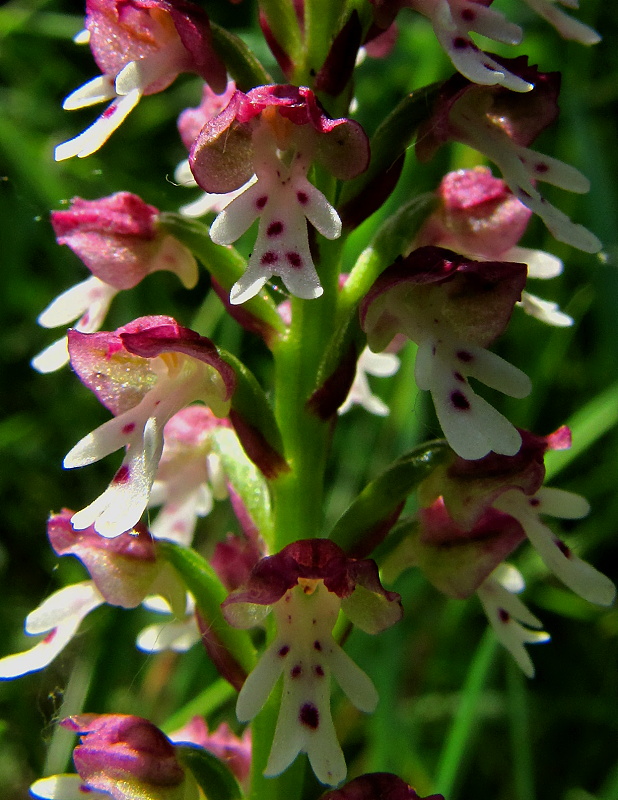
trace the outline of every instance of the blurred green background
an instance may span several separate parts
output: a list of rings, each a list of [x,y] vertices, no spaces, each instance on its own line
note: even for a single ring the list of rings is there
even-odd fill
[[[200,82],[185,76],[163,94],[148,97],[104,147],[88,159],[54,163],[53,147],[86,127],[99,109],[63,113],[62,98],[97,73],[89,50],[70,41],[82,24],[80,4],[58,0],[13,0],[0,6],[0,217],[2,272],[0,344],[0,529],[0,656],[25,648],[22,620],[47,594],[84,576],[76,561],[58,561],[46,543],[45,522],[50,510],[82,507],[105,487],[118,460],[64,473],[61,459],[75,442],[109,415],[67,369],[54,375],[38,376],[28,363],[55,335],[36,326],[36,316],[58,293],[86,277],[86,269],[68,249],[56,245],[48,214],[76,195],[93,199],[121,190],[133,191],[161,209],[174,210],[197,194],[173,183],[173,168],[185,155],[174,124],[180,109],[199,103]],[[527,682],[494,643],[477,602],[445,601],[419,574],[406,573],[396,582],[408,613],[403,623],[374,640],[354,631],[349,650],[377,684],[382,698],[376,715],[362,720],[335,694],[336,718],[352,771],[397,771],[421,792],[444,791],[448,799],[475,797],[498,799],[618,800],[618,611],[593,609],[547,576],[526,548],[515,559],[529,582],[524,600],[543,620],[554,641],[531,650],[538,676]],[[494,400],[514,423],[544,434],[569,421],[574,423],[575,448],[551,458],[552,484],[587,495],[593,509],[587,520],[557,528],[578,552],[616,580],[618,546],[618,233],[618,13],[615,2],[584,0],[578,16],[601,31],[604,41],[592,48],[566,42],[519,0],[494,3],[526,28],[524,45],[502,52],[526,54],[545,71],[563,71],[562,117],[534,146],[578,167],[592,180],[592,192],[584,197],[547,189],[547,194],[562,210],[594,231],[605,244],[601,256],[588,256],[556,243],[538,222],[532,223],[523,243],[550,251],[564,259],[565,275],[530,289],[559,303],[577,322],[572,329],[551,329],[518,312],[496,351],[531,375],[535,389],[527,401]],[[69,649],[47,670],[0,686],[0,795],[8,800],[26,797],[28,783],[43,774],[65,770],[72,740],[54,731],[55,719],[78,710],[138,713],[169,729],[171,713],[191,703],[214,722],[231,714],[232,702],[197,649],[185,655],[144,656],[132,647],[132,638],[149,617],[147,612],[102,609],[92,614]],[[396,379],[373,379],[373,386],[393,408],[385,421],[356,408],[342,419],[334,437],[326,521],[332,523],[367,480],[416,443],[440,434],[425,398],[415,389],[411,353]],[[397,47],[387,62],[367,60],[357,71],[358,118],[370,132],[405,93],[449,74],[450,68],[425,20],[404,12]],[[189,326],[198,315],[218,343],[243,355],[265,381],[270,367],[263,347],[228,319],[209,322],[210,302],[199,312],[209,284],[204,276],[195,292],[184,291],[174,276],[158,273],[114,301],[107,325],[111,329],[141,314],[170,313]],[[433,163],[419,167],[410,153],[401,182],[382,217],[403,200],[435,188],[445,171],[481,162],[470,151],[443,149]],[[215,21],[234,27],[278,75],[255,26],[256,8],[247,0],[238,6],[219,0],[204,4]],[[205,546],[235,524],[223,503],[201,524],[199,541]],[[349,267],[377,223],[378,214],[349,241]]]

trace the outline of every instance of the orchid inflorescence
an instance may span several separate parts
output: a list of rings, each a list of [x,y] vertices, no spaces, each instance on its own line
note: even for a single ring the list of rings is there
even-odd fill
[[[438,591],[460,600],[476,594],[497,637],[529,678],[535,670],[525,645],[550,638],[520,599],[524,578],[506,559],[528,538],[547,568],[571,590],[593,604],[611,605],[614,585],[555,535],[544,517],[579,519],[589,512],[584,497],[545,485],[545,453],[571,446],[568,427],[544,436],[517,427],[471,387],[470,378],[515,399],[534,391],[527,374],[490,349],[506,331],[516,305],[543,324],[568,328],[574,320],[554,303],[532,294],[527,280],[560,275],[563,261],[550,253],[519,245],[532,214],[537,214],[555,239],[589,254],[601,249],[597,237],[549,202],[536,184],[586,193],[589,181],[575,169],[530,147],[557,117],[560,76],[516,58],[484,52],[471,35],[516,45],[524,32],[485,0],[373,0],[340,4],[325,42],[309,36],[323,2],[260,1],[260,26],[278,64],[282,82],[276,84],[246,45],[187,0],[87,0],[84,35],[101,74],[65,98],[66,110],[110,101],[102,115],[82,133],[55,148],[56,161],[88,156],[103,147],[142,97],[164,91],[182,72],[199,76],[202,102],[181,112],[177,126],[188,156],[175,172],[176,182],[205,192],[173,215],[124,190],[100,199],[77,198],[50,216],[55,237],[81,260],[91,275],[56,298],[38,318],[43,327],[74,326],[31,362],[42,374],[69,366],[113,416],[77,442],[64,459],[65,469],[82,468],[121,450],[122,462],[101,494],[79,509],[52,513],[46,530],[54,553],[78,558],[89,577],[54,592],[26,617],[26,634],[44,637],[30,648],[0,660],[0,678],[14,678],[47,667],[73,639],[85,617],[101,605],[154,610],[170,621],[147,626],[136,638],[140,650],[184,652],[201,641],[218,672],[237,690],[236,723],[253,723],[253,736],[225,723],[212,733],[201,716],[168,737],[141,716],[79,713],[59,723],[82,738],[74,751],[75,773],[42,778],[30,788],[34,797],[184,800],[212,797],[264,796],[303,752],[332,800],[419,797],[401,777],[373,772],[344,784],[348,768],[331,708],[331,684],[336,682],[354,708],[370,714],[380,701],[373,681],[343,649],[352,625],[375,637],[401,620],[408,600],[381,583],[408,568],[419,569]],[[416,387],[430,394],[445,439],[419,446],[367,486],[331,530],[324,527],[322,507],[331,430],[343,413],[389,415],[389,406],[371,391],[368,377],[393,377],[411,349]],[[204,268],[224,312],[271,352],[274,379],[267,391],[238,357],[169,315],[141,316],[112,331],[102,330],[112,300],[156,271],[174,272],[187,290],[198,286],[198,265]],[[457,73],[440,83],[405,97],[372,140],[353,118],[353,74],[360,52],[386,58],[399,26],[409,22],[404,7],[426,18]],[[389,213],[351,268],[344,273],[344,242],[392,196],[406,151],[414,142],[419,171],[448,142],[463,144],[499,168],[500,178],[485,163],[446,174],[435,191]],[[564,36],[591,45],[598,35],[549,0],[524,0]],[[200,522],[219,503],[229,503],[239,530],[222,533],[207,551],[195,549]],[[401,516],[410,495],[419,503],[414,518]]]

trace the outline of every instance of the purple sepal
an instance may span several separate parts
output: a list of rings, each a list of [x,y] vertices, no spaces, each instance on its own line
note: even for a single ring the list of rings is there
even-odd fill
[[[534,495],[542,486],[545,476],[544,456],[547,450],[569,449],[570,445],[570,430],[565,425],[553,433],[544,437],[519,429],[523,442],[518,453],[513,456],[490,453],[483,458],[473,461],[454,456],[450,463],[439,467],[420,487],[421,504],[429,506],[438,496],[442,496],[448,512],[455,522],[465,530],[471,530],[485,512],[500,495],[511,489],[518,489],[528,496]]]
[[[197,6],[183,0],[86,0],[86,27],[90,34],[90,45],[95,61],[104,74],[117,75],[126,64],[165,50],[177,36],[186,52],[185,62],[181,65],[174,62],[170,65],[170,72],[145,88],[144,95],[161,91],[171,84],[180,70],[197,73],[217,92],[224,92],[227,79],[225,66],[212,48],[209,20],[204,11]]]
[[[532,212],[513,194],[504,181],[493,176],[488,167],[479,167],[448,173],[443,179],[437,192],[439,204],[435,211],[428,217],[419,231],[416,241],[418,246],[433,245],[445,247],[474,256],[491,259],[499,259],[518,243],[525,230]]]
[[[376,563],[370,560],[349,558],[340,547],[330,540],[319,538],[294,542],[276,554],[261,559],[253,569],[244,587],[230,594],[222,604],[224,614],[231,624],[235,624],[234,604],[269,606],[280,600],[287,591],[302,581],[323,581],[326,589],[343,600],[345,613],[364,630],[376,631],[394,623],[401,615],[400,596],[396,593],[385,590],[380,581]],[[361,586],[361,592],[355,597],[356,588]]]
[[[136,333],[160,326],[176,324],[173,318],[165,316],[150,316],[138,318],[112,332],[101,332],[85,334],[75,330],[68,330],[68,344],[72,367],[80,379],[97,397],[102,404],[116,416],[137,405],[148,391],[156,382],[156,375],[152,372],[148,361],[127,351],[121,338],[122,333]]]
[[[361,325],[367,331],[369,326],[385,347],[401,329],[396,312],[392,310],[386,294],[396,290],[399,307],[404,303],[410,314],[414,314],[416,305],[423,311],[428,306],[429,291],[434,287],[440,294],[432,297],[438,319],[447,321],[455,334],[464,341],[484,347],[488,345],[506,329],[515,303],[520,299],[527,277],[527,265],[513,262],[476,261],[444,248],[428,246],[416,249],[408,256],[395,262],[382,273],[370,289],[360,306]],[[371,321],[368,313],[377,300]]]
[[[159,566],[156,562],[156,545],[145,525],[139,524],[130,532],[124,533],[112,539],[103,537],[94,530],[93,526],[83,530],[75,530],[71,524],[72,511],[65,509],[61,513],[52,515],[48,522],[47,533],[52,547],[58,556],[73,555],[83,563],[99,591],[107,603],[127,608],[136,607],[143,601],[159,570]]]
[[[211,565],[227,590],[232,591],[237,589],[247,581],[252,570],[261,557],[261,553],[255,542],[243,537],[228,532],[225,540],[216,544],[213,555],[210,560]]]
[[[88,788],[110,793],[115,800],[125,800],[128,796],[127,785],[139,783],[158,787],[180,787],[185,778],[183,769],[177,760],[174,747],[167,737],[151,723],[145,719],[130,715],[111,714],[107,715],[81,714],[61,720],[61,726],[81,735],[81,743],[74,748],[73,756],[76,769]],[[177,794],[168,795],[175,799]]]
[[[394,774],[381,772],[364,774],[350,781],[340,788],[325,793],[320,800],[422,800],[414,789]],[[444,800],[442,795],[434,794],[423,799],[425,800]]]
[[[172,740],[177,743],[191,743],[203,748],[214,754],[220,760],[225,763],[240,782],[245,782],[249,778],[251,763],[251,731],[249,727],[244,730],[242,736],[238,736],[234,733],[226,722],[221,723],[214,731],[210,731],[204,718],[196,715],[185,725],[171,734]]]
[[[513,74],[534,85],[531,92],[514,92],[500,85],[480,86],[457,74],[444,83],[435,101],[433,113],[419,128],[416,145],[417,158],[424,162],[430,160],[439,147],[450,140],[461,139],[461,134],[451,116],[454,106],[464,101],[478,110],[478,117],[484,116],[508,135],[515,144],[527,147],[557,118],[559,111],[557,100],[560,88],[560,72],[540,73],[536,66],[528,65],[528,56],[521,56],[511,59],[492,54],[492,58]]]
[[[438,590],[451,597],[465,599],[474,593],[493,570],[509,556],[527,536],[517,519],[488,507],[470,530],[460,527],[449,515],[441,497],[429,507],[420,510],[418,533],[410,543],[414,565],[419,567],[428,579]]]
[[[154,358],[164,353],[177,352],[203,362],[214,368],[221,375],[225,388],[224,400],[229,400],[235,390],[236,378],[233,368],[219,356],[216,346],[208,338],[201,336],[196,332],[182,326],[172,320],[170,323],[133,332],[127,331],[120,334],[120,338],[125,349],[130,353],[146,358]]]
[[[235,82],[229,81],[226,90],[223,94],[216,94],[206,83],[203,88],[202,97],[199,106],[185,109],[179,116],[177,122],[178,130],[183,143],[189,152],[193,144],[205,124],[224,110],[228,104],[236,90]]]
[[[250,179],[255,170],[252,134],[258,117],[266,111],[292,123],[298,130],[285,130],[290,136],[301,135],[312,140],[313,157],[338,179],[347,180],[363,172],[369,163],[369,142],[360,124],[348,119],[331,119],[325,114],[312,91],[308,88],[289,85],[257,86],[246,94],[239,91],[235,93],[226,109],[205,126],[192,148],[189,159],[192,171],[197,182],[205,191],[220,193],[236,190]],[[278,124],[273,121],[273,132]]]

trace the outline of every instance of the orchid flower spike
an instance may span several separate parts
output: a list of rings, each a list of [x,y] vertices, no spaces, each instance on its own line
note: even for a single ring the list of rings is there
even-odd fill
[[[523,398],[531,391],[528,376],[485,348],[506,329],[515,303],[520,297],[526,278],[526,265],[507,262],[477,262],[444,249],[427,246],[418,249],[386,269],[373,285],[360,307],[361,324],[367,335],[369,347],[378,352],[386,349],[397,334],[402,334],[418,344],[415,373],[418,389],[430,391],[439,421],[451,447],[464,459],[480,459],[492,451],[514,456],[521,444],[520,434],[502,415],[472,391],[467,378],[472,377],[510,396]]]
[[[127,448],[123,462],[105,493],[72,517],[73,526],[79,530],[92,526],[103,536],[114,537],[134,526],[147,506],[163,449],[165,426],[174,414],[197,400],[205,404],[220,418],[227,415],[235,385],[235,372],[220,356],[210,340],[180,326],[170,317],[143,317],[111,333],[107,332],[84,334],[77,331],[69,331],[69,346],[72,366],[80,378],[115,416],[77,443],[64,459],[65,468],[81,467],[95,462],[122,447]]]
[[[305,299],[317,299],[323,292],[309,247],[307,220],[327,239],[336,239],[341,234],[341,222],[335,210],[324,195],[307,180],[307,173],[311,164],[317,161],[338,179],[350,179],[367,168],[369,156],[368,139],[359,124],[347,119],[330,119],[322,111],[312,91],[303,87],[280,85],[256,87],[245,94],[237,91],[224,111],[205,125],[192,148],[189,160],[195,180],[205,191],[223,193],[245,188],[215,219],[209,234],[215,243],[225,245],[233,243],[259,218],[258,236],[245,273],[232,288],[229,300],[233,304],[240,304],[256,295],[273,275],[279,276],[290,293]]]
[[[504,181],[493,176],[488,168],[480,166],[472,169],[464,169],[449,173],[443,178],[437,191],[438,205],[419,230],[415,242],[417,247],[430,245],[449,248],[463,255],[480,260],[512,261],[527,264],[529,278],[547,279],[561,274],[563,266],[561,260],[551,254],[517,246],[532,213],[511,191]],[[548,324],[561,327],[572,325],[574,319],[559,310],[558,305],[523,290],[519,305],[528,314]]]
[[[550,232],[556,239],[585,252],[595,253],[602,247],[598,238],[580,224],[573,223],[566,215],[547,201],[535,186],[540,181],[577,193],[589,192],[589,182],[578,170],[555,159],[535,152],[528,147],[534,140],[558,116],[559,73],[540,73],[536,67],[528,65],[526,55],[513,59],[498,59],[514,72],[534,84],[534,89],[524,96],[512,93],[500,86],[483,88],[456,75],[444,83],[436,100],[433,113],[419,128],[416,149],[419,160],[428,161],[441,144],[451,140],[466,144],[483,154],[500,168],[505,181],[515,196],[544,222]]]
[[[199,800],[202,795],[195,777],[183,764],[181,745],[175,745],[162,732],[146,719],[130,715],[114,714],[81,714],[63,719],[59,725],[80,735],[80,743],[74,748],[73,759],[78,774],[55,775],[36,781],[30,788],[31,794],[43,800],[76,800],[85,796],[90,800],[131,800],[148,797],[154,800]]]
[[[67,290],[54,300],[39,316],[38,321],[43,327],[50,328],[67,325],[77,319],[74,329],[84,333],[93,333],[101,328],[112,300],[119,291],[134,288],[147,274],[163,270],[176,273],[185,287],[189,289],[196,285],[198,278],[197,264],[191,252],[175,237],[166,233],[159,225],[160,212],[137,196],[127,192],[121,192],[91,202],[77,197],[72,200],[69,209],[51,212],[51,220],[58,244],[67,245],[83,262],[92,273],[91,277]],[[39,371],[45,373],[58,369],[69,361],[67,338],[63,337],[35,357],[31,364]]]
[[[97,151],[137,105],[142,96],[156,93],[166,89],[182,71],[199,74],[218,93],[224,92],[226,85],[226,69],[212,47],[209,21],[204,11],[197,6],[182,0],[87,0],[85,25],[93,56],[102,73],[70,94],[64,101],[63,109],[75,110],[106,101],[112,101],[103,114],[84,132],[55,148],[55,159],[59,161],[76,156],[83,158]]]
[[[167,598],[168,606],[176,616],[184,609],[185,589],[166,562],[157,559],[156,545],[146,528],[139,525],[112,540],[102,538],[92,527],[76,532],[71,524],[72,511],[64,510],[49,519],[47,531],[52,548],[58,556],[72,555],[79,559],[89,572],[90,579],[62,588],[51,595],[26,617],[25,630],[29,636],[45,634],[44,638],[28,650],[0,659],[0,679],[10,679],[45,668],[58,656],[75,636],[82,621],[91,611],[104,604],[135,609],[149,594],[160,593]]]
[[[330,709],[330,679],[331,673],[352,703],[362,711],[373,712],[378,700],[374,684],[333,639],[332,630],[340,610],[365,632],[378,633],[398,621],[402,613],[399,595],[382,588],[374,561],[347,558],[342,550],[328,539],[313,539],[293,543],[275,555],[262,559],[254,568],[245,586],[232,593],[223,603],[223,612],[228,621],[236,627],[248,628],[260,623],[272,609],[275,619],[276,635],[245,682],[239,694],[236,708],[239,721],[252,720],[263,706],[279,678],[283,674],[283,695],[272,746],[265,772],[265,776],[275,776],[287,769],[300,752],[306,752],[318,780],[329,785],[336,785],[344,779],[346,772],[344,757],[335,732]]]

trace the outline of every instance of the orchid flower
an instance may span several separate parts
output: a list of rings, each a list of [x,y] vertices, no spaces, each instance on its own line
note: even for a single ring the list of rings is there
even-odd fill
[[[209,340],[179,325],[170,317],[143,317],[111,333],[82,334],[76,331],[68,332],[72,366],[82,380],[116,416],[79,441],[65,457],[64,468],[80,467],[95,462],[122,447],[127,448],[124,460],[107,490],[91,504],[73,516],[72,523],[77,530],[92,526],[103,536],[114,537],[135,525],[148,504],[163,448],[165,426],[174,414],[193,402],[200,401],[209,406],[218,417],[227,415],[235,385],[235,374]]]
[[[435,587],[451,597],[464,599],[476,592],[498,637],[525,673],[531,677],[535,671],[523,645],[548,640],[547,633],[538,630],[543,624],[514,596],[524,588],[523,581],[515,569],[502,563],[527,538],[545,564],[568,588],[587,601],[605,606],[613,602],[616,590],[611,580],[581,559],[553,533],[540,517],[545,515],[566,519],[579,519],[588,513],[589,505],[582,496],[543,485],[545,475],[544,458],[546,451],[570,448],[571,438],[568,428],[561,429],[543,438],[521,430],[522,444],[520,451],[514,456],[491,454],[474,462],[456,456],[439,468],[421,485],[418,527],[407,539],[398,557],[399,562],[419,567]]]
[[[485,0],[370,0],[374,8],[374,19],[379,29],[387,29],[402,8],[408,7],[428,18],[440,45],[458,71],[471,82],[484,85],[501,85],[510,90],[518,92],[529,92],[533,87],[531,83],[505,68],[501,62],[479,48],[469,34],[479,34],[500,43],[515,45],[521,43],[522,31],[519,26],[509,21]]]
[[[326,238],[335,239],[341,234],[341,222],[335,210],[324,195],[307,180],[307,173],[312,162],[317,161],[338,179],[350,179],[366,169],[369,156],[368,141],[361,127],[349,119],[329,119],[320,108],[314,95],[309,89],[290,86],[263,86],[250,90],[247,94],[237,91],[224,111],[206,124],[192,148],[189,160],[196,181],[205,191],[224,193],[246,187],[215,219],[209,234],[215,243],[225,245],[233,243],[259,218],[258,236],[245,273],[232,288],[229,300],[233,304],[240,304],[255,296],[273,275],[279,276],[291,294],[306,299],[318,298],[323,291],[310,253],[307,220]]]
[[[63,106],[66,110],[78,109],[109,100],[113,101],[98,120],[76,137],[58,146],[54,154],[57,162],[75,156],[83,158],[97,151],[137,105],[142,96],[159,92],[168,87],[182,71],[197,73],[217,92],[224,92],[226,84],[226,69],[212,47],[209,20],[199,7],[183,0],[87,0],[85,25],[92,53],[102,73],[73,92],[65,100]]]
[[[529,145],[558,115],[557,99],[560,80],[560,73],[540,73],[537,68],[527,64],[527,56],[512,59],[498,59],[514,72],[534,85],[534,89],[524,96],[511,93],[503,87],[478,86],[456,75],[444,83],[435,104],[433,114],[420,126],[416,146],[417,157],[422,161],[428,160],[442,143],[452,140],[466,144],[483,154],[499,167],[507,184],[516,198],[540,217],[555,238],[585,252],[595,253],[602,247],[598,238],[580,224],[573,223],[566,215],[547,201],[535,186],[540,181],[577,193],[589,192],[589,182],[578,170],[555,159],[530,150]]]
[[[520,447],[521,437],[514,427],[489,404],[473,392],[467,379],[472,377],[510,396],[521,398],[530,392],[531,386],[527,375],[484,348],[504,331],[525,283],[525,265],[507,262],[476,262],[448,250],[426,246],[418,249],[386,269],[373,285],[360,307],[361,325],[367,333],[369,348],[378,352],[385,349],[397,334],[401,333],[418,344],[415,373],[418,389],[430,391],[438,419],[451,446],[462,458],[479,459],[493,451],[513,456]]]
[[[240,783],[246,785],[250,774],[251,758],[251,730],[247,727],[241,736],[236,736],[227,723],[223,722],[212,733],[203,717],[194,716],[187,724],[169,735],[170,740],[174,743],[192,743],[209,751],[227,765]]]
[[[61,726],[80,735],[80,743],[74,748],[73,757],[77,774],[56,775],[36,781],[29,789],[33,795],[44,800],[76,800],[85,796],[90,800],[132,800],[137,797],[147,797],[153,800],[198,800],[203,796],[193,775],[181,762],[177,747],[161,731],[148,721],[136,716],[117,714],[81,714],[61,720]]]
[[[527,264],[529,278],[547,279],[561,274],[563,265],[560,259],[546,252],[517,246],[532,212],[512,193],[503,180],[493,177],[487,166],[447,173],[437,190],[438,206],[423,224],[415,240],[416,246],[430,245],[448,248],[475,259],[513,261]],[[573,319],[559,310],[557,304],[524,291],[518,304],[528,314],[548,324],[561,327],[573,325]]]
[[[186,652],[201,640],[201,636],[195,614],[195,601],[191,595],[187,594],[185,616],[179,617],[174,613],[168,601],[159,595],[152,595],[145,598],[142,603],[143,607],[150,611],[167,615],[172,618],[160,623],[154,623],[143,628],[137,636],[136,645],[139,650],[149,653],[156,653],[168,650],[179,653]]]
[[[529,644],[543,643],[550,640],[549,634],[541,630],[543,623],[533,614],[528,609],[517,596],[526,586],[518,570],[507,564],[500,564],[485,580],[477,590],[477,594],[487,617],[500,642],[513,657],[518,665],[527,677],[532,678],[535,672],[533,663],[524,645]]]
[[[387,416],[390,412],[388,406],[376,395],[371,392],[367,376],[384,377],[392,377],[400,367],[400,359],[393,353],[374,353],[366,346],[359,357],[353,382],[347,397],[338,410],[339,415],[346,413],[355,405],[360,405],[370,413],[379,416]]]
[[[62,588],[51,595],[26,617],[25,630],[29,636],[45,634],[44,638],[28,650],[0,659],[0,679],[10,679],[45,668],[58,656],[75,636],[82,621],[89,613],[105,603],[126,608],[136,608],[148,595],[156,592],[163,593],[168,599],[168,607],[178,614],[180,608],[184,608],[184,588],[166,563],[157,559],[155,543],[146,529],[140,526],[111,540],[103,538],[91,528],[76,532],[71,525],[72,511],[65,510],[50,517],[47,530],[50,543],[58,556],[72,555],[78,558],[90,573],[90,579]]]
[[[154,538],[174,541],[188,546],[192,541],[198,517],[208,516],[213,507],[214,500],[226,499],[228,493],[225,474],[219,457],[211,448],[211,432],[219,427],[231,427],[227,420],[218,418],[204,405],[191,405],[177,412],[166,424],[163,432],[164,442],[163,450],[149,499],[149,507],[162,506],[150,529]]]
[[[561,490],[543,486],[545,471],[543,460],[548,449],[568,449],[571,441],[569,428],[561,429],[543,438],[521,430],[522,447],[515,456],[491,454],[477,461],[466,461],[455,455],[447,466],[440,467],[422,484],[419,542],[424,546],[448,549],[448,542],[462,544],[458,556],[453,548],[451,566],[458,562],[458,575],[450,567],[444,571],[442,588],[454,596],[464,597],[475,591],[485,578],[527,537],[550,571],[577,594],[591,602],[603,605],[611,604],[616,589],[610,580],[575,555],[540,519],[541,514],[566,519],[580,519],[589,512],[589,504],[581,496]],[[428,549],[426,556],[433,561]]]
[[[318,780],[329,785],[339,784],[346,775],[346,765],[334,728],[330,710],[330,675],[335,678],[352,703],[362,711],[372,712],[378,700],[374,684],[333,639],[332,630],[340,610],[365,632],[377,633],[398,621],[402,612],[399,596],[382,588],[374,561],[347,558],[341,549],[329,540],[313,539],[292,543],[275,555],[262,559],[254,568],[245,586],[232,593],[223,603],[224,614],[232,626],[247,628],[260,623],[272,609],[277,633],[240,690],[236,708],[239,721],[252,720],[264,705],[279,678],[283,673],[283,695],[273,742],[265,772],[265,776],[275,776],[287,769],[300,752],[306,752]]]
[[[134,288],[147,274],[163,270],[176,273],[185,287],[189,289],[196,285],[198,278],[197,264],[191,252],[174,237],[165,233],[159,226],[159,211],[135,195],[127,192],[121,192],[91,202],[80,198],[73,198],[69,209],[52,212],[51,220],[58,243],[69,247],[84,263],[92,273],[91,277],[65,291],[42,312],[38,319],[39,324],[47,328],[65,326],[78,319],[74,329],[84,333],[93,333],[101,328],[112,300],[119,291]],[[68,362],[69,358],[66,336],[36,355],[32,362],[33,367],[43,373],[54,371]]]

